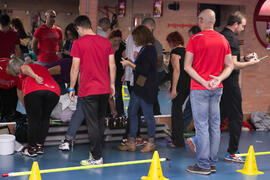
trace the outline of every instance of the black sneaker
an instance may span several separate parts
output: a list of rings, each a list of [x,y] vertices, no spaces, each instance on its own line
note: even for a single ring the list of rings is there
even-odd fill
[[[210,167],[211,169],[211,173],[216,173],[216,166],[215,165],[211,165]]]
[[[211,169],[205,169],[201,168],[196,164],[192,166],[188,166],[186,170],[188,172],[198,174],[207,175],[211,174]]]
[[[34,157],[37,156],[36,148],[29,145],[28,146],[23,148],[21,152],[22,154],[30,157]]]
[[[43,154],[44,152],[44,145],[36,145],[36,150],[37,154]]]

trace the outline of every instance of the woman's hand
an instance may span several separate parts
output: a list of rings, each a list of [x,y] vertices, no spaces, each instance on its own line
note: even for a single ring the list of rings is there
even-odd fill
[[[123,57],[121,63],[123,67],[124,67],[128,66],[130,62],[129,61],[124,59]]]
[[[170,93],[171,100],[175,99],[177,95],[177,93],[176,89],[172,89]]]
[[[35,78],[35,81],[39,84],[43,84],[43,78],[37,75]]]
[[[68,55],[70,55],[70,52],[67,50],[63,50],[63,54]]]

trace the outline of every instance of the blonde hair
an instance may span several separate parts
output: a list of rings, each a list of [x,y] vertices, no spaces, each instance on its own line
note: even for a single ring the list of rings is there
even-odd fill
[[[21,59],[17,57],[13,54],[12,56],[11,54],[11,60],[8,62],[7,67],[7,68],[10,72],[11,73],[13,74],[11,75],[17,76],[19,75],[19,71],[20,67],[24,64],[23,60],[21,60]]]

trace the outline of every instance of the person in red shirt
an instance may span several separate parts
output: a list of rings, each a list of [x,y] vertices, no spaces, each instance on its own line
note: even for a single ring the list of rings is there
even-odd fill
[[[115,80],[116,68],[113,50],[109,40],[94,33],[92,29],[90,19],[86,16],[78,16],[75,20],[75,25],[80,38],[74,41],[71,52],[73,59],[70,75],[70,83],[69,94],[71,101],[75,94],[74,88],[79,74],[80,81],[78,99],[82,106],[83,113],[87,124],[90,143],[90,155],[89,159],[80,161],[82,165],[99,164],[103,164],[102,151],[102,146],[104,130],[104,121],[106,109],[108,102],[109,94],[114,95],[115,91]]]
[[[52,111],[55,106],[58,102],[60,94],[60,90],[58,85],[45,67],[37,64],[26,64],[20,59],[14,56],[9,61],[6,69],[7,73],[13,76],[19,76],[20,81],[17,87],[18,96],[21,102],[25,107],[28,119],[28,146],[22,150],[22,154],[33,157],[44,153],[44,145],[45,139],[47,135],[49,127],[49,118]]]
[[[18,99],[17,95],[16,86],[19,82],[19,78],[18,77],[14,77],[6,73],[6,68],[8,63],[10,59],[6,58],[0,58],[0,116],[0,121],[3,122],[7,121],[8,122],[13,121],[15,120],[15,116]],[[8,126],[10,133],[13,134],[15,133],[14,128],[15,127],[11,125],[9,126]]]
[[[4,14],[5,15],[0,15],[0,37],[1,41],[0,46],[0,58],[10,58],[11,55],[15,53],[17,55],[15,56],[21,57],[21,52],[19,44],[20,44],[19,35],[18,33],[13,30],[10,26],[10,18],[8,15]]]
[[[233,69],[230,47],[228,41],[220,34],[214,30],[215,14],[212,10],[206,9],[199,14],[199,20],[198,24],[202,31],[194,35],[190,38],[186,48],[185,63],[184,67],[186,72],[191,76],[190,98],[191,100],[192,111],[196,133],[196,137],[197,141],[196,146],[197,165],[186,167],[188,172],[207,175],[216,172],[216,168],[215,164],[218,160],[217,153],[219,148],[220,138],[220,115],[219,104],[222,93],[222,86],[221,82],[229,76]]]
[[[60,28],[55,25],[54,26],[56,16],[56,12],[53,10],[49,10],[45,13],[46,22],[42,25],[37,28],[34,34],[33,40],[32,43],[32,48],[34,52],[38,57],[38,63],[41,65],[46,65],[50,63],[52,63],[58,60],[62,52],[61,51],[63,47],[62,32],[61,28]]]

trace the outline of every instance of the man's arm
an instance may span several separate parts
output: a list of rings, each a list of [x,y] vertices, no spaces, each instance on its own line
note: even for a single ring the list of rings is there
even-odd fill
[[[26,75],[33,78],[38,84],[43,84],[43,78],[37,75],[32,69],[29,65],[25,64],[21,66],[21,70],[22,74]]]
[[[210,86],[209,81],[204,80],[195,70],[192,66],[194,54],[188,51],[187,50],[185,57],[184,65],[184,69],[191,77],[192,78],[196,81],[202,85],[207,89],[210,90]]]
[[[115,83],[116,71],[115,58],[113,54],[109,55],[109,64],[110,82],[111,92],[111,96],[114,96],[115,92]]]
[[[210,81],[210,85],[212,89],[213,90],[217,89],[220,83],[224,80],[230,75],[234,68],[234,64],[233,63],[231,54],[229,54],[225,56],[224,67],[223,71],[222,72],[219,76],[216,76],[210,75],[211,78],[214,78]]]
[[[222,81],[228,77],[231,73],[234,68],[234,65],[231,54],[229,54],[225,56],[224,67],[223,71],[222,72],[219,76],[221,80]]]
[[[171,99],[174,99],[177,95],[177,86],[179,78],[180,72],[179,59],[182,58],[178,55],[174,54],[170,55],[172,56],[171,62],[172,60],[173,74],[173,81],[172,88],[170,96],[171,96]]]
[[[49,73],[52,75],[60,75],[61,73],[61,66],[59,65],[52,67],[48,69]]]
[[[35,54],[38,55],[38,42],[39,40],[37,38],[33,37],[32,45],[32,49]]]
[[[249,66],[253,65],[259,62],[260,61],[258,61],[251,59],[250,61],[246,62],[241,62],[237,61],[237,56],[232,56],[232,61],[234,65],[234,69],[242,69]]]
[[[78,78],[80,67],[80,58],[74,57],[73,58],[72,65],[70,73],[70,89],[74,89],[76,83]]]
[[[19,44],[16,44],[15,47],[15,53],[16,57],[19,57],[20,59],[21,55],[21,50]]]
[[[72,67],[71,65],[70,76],[70,80],[69,95],[70,100],[73,101],[73,99],[75,95],[75,90],[74,88],[77,81],[79,75],[80,65],[80,58],[74,57],[73,56]]]

